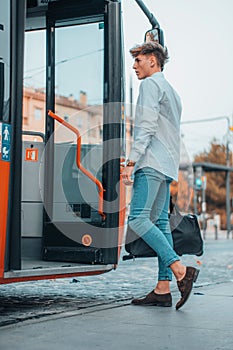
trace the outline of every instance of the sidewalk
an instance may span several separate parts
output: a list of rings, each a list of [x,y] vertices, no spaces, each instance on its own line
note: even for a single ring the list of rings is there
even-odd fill
[[[229,240],[233,239],[233,231],[230,232],[228,236],[226,230],[218,230],[216,234],[215,230],[207,230],[205,234],[205,239],[208,240],[224,240],[229,239]],[[204,235],[204,233],[202,229],[202,238]]]
[[[40,350],[47,349],[51,350],[70,349],[84,350],[88,349],[125,350],[147,350],[151,349],[162,350],[233,350],[233,282],[222,284],[211,285],[192,289],[193,293],[185,306],[177,312],[174,305],[179,298],[179,293],[173,293],[173,308],[148,307],[132,306],[129,301],[120,302],[105,306],[85,309],[57,315],[53,318],[41,319],[1,328],[0,333],[0,349],[9,350]]]

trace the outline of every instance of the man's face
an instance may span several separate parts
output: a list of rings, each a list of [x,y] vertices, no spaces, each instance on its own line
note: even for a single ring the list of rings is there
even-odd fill
[[[139,54],[135,59],[133,67],[138,78],[140,80],[150,76],[156,72],[160,71],[160,69],[157,63],[155,56],[151,55],[145,55]]]

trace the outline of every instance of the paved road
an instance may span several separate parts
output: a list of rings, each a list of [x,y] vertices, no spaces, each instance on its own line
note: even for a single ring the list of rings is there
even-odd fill
[[[43,319],[34,320],[0,328],[0,348],[6,350],[65,350],[88,350],[93,349],[120,350],[146,350],[150,349],[163,350],[233,350],[233,330],[232,326],[233,316],[233,281],[228,283],[199,287],[197,291],[192,294],[189,301],[178,311],[173,308],[149,307],[140,307],[121,302],[117,303],[112,302],[110,306],[81,310],[75,310]],[[177,299],[178,295],[174,293],[172,298]]]
[[[152,289],[156,281],[157,261],[153,258],[121,262],[117,270],[100,276],[84,277],[76,279],[63,279],[21,283],[5,285],[0,286],[0,325],[4,325],[22,321],[23,320],[31,320],[60,313],[67,311],[93,309],[96,307],[104,308],[116,302],[125,303],[129,303],[132,297],[143,295]],[[223,237],[217,241],[209,237],[205,244],[205,252],[202,257],[188,256],[183,257],[184,262],[190,265],[197,266],[201,270],[195,290],[198,291],[200,286],[216,285],[227,282],[233,282],[233,239],[227,240]],[[174,292],[178,291],[174,280],[171,285]]]

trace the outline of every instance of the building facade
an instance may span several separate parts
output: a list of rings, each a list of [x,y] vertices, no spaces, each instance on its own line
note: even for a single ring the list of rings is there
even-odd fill
[[[100,143],[102,140],[103,127],[102,122],[102,106],[88,106],[86,93],[81,91],[79,101],[75,100],[73,96],[67,97],[56,95],[55,102],[55,113],[71,124],[73,126],[78,129],[81,135],[83,143],[96,144]],[[45,133],[46,100],[46,96],[43,90],[25,87],[23,97],[23,131],[27,132],[27,135],[24,135],[24,139],[38,141],[42,140],[40,136],[32,136],[28,135],[29,132]],[[76,136],[63,126],[56,122],[55,125],[55,138],[56,142],[76,142]]]

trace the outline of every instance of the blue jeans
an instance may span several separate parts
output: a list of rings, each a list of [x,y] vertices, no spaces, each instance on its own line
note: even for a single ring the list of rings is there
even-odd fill
[[[172,273],[169,267],[173,262],[180,260],[178,256],[173,249],[173,241],[170,228],[168,214],[170,198],[170,184],[172,179],[149,167],[145,167],[135,172],[133,188],[133,194],[130,207],[130,213],[128,219],[128,224],[132,230],[146,242],[158,255],[158,263],[159,267],[158,280],[172,280]]]

